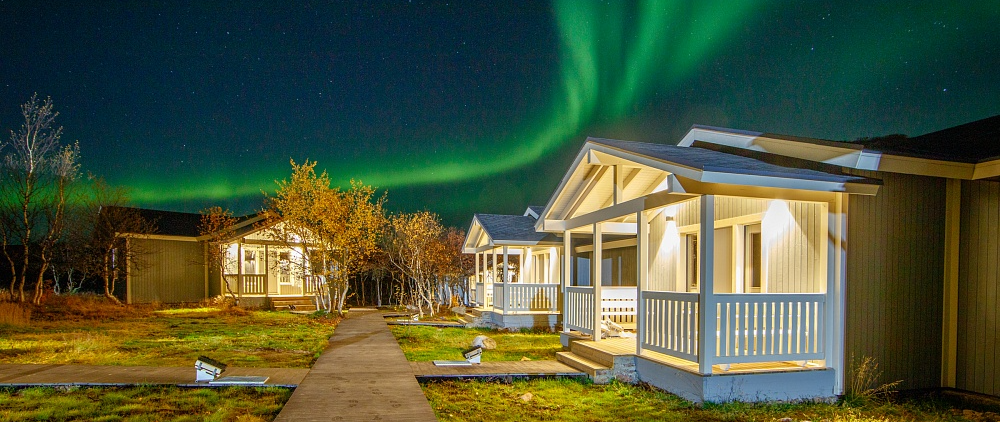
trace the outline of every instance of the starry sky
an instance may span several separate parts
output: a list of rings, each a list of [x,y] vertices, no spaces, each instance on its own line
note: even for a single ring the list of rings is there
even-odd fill
[[[315,160],[341,185],[353,178],[388,191],[391,210],[426,210],[439,213],[446,224],[465,227],[475,212],[520,214],[527,205],[544,205],[587,136],[675,144],[693,123],[837,140],[896,133],[913,136],[1000,114],[1000,1],[775,2],[726,0],[610,2],[568,1],[422,2],[247,2],[115,1],[47,2],[0,0],[0,127],[5,133],[20,126],[19,106],[34,93],[53,97],[66,141],[80,141],[84,170],[106,177],[113,184],[129,186],[138,206],[194,212],[210,205],[222,205],[242,214],[260,208],[263,194],[290,173],[289,160]]]

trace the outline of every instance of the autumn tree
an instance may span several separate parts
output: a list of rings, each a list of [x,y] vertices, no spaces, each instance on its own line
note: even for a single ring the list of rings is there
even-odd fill
[[[208,264],[218,269],[220,275],[224,276],[226,269],[238,265],[238,258],[228,252],[228,239],[232,229],[238,223],[238,218],[233,216],[230,210],[216,206],[202,210],[198,229],[200,237],[204,238],[206,253]],[[226,292],[235,304],[239,304],[239,297],[227,281],[222,285],[225,286]]]
[[[277,181],[278,188],[274,196],[268,200],[268,208],[274,221],[266,222],[264,234],[291,247],[303,247],[307,251],[306,256],[308,263],[302,270],[322,280],[318,296],[320,308],[341,313],[350,291],[350,279],[366,268],[378,249],[378,240],[385,221],[383,208],[385,196],[377,196],[375,189],[360,182],[352,181],[350,190],[344,191],[332,186],[329,176],[325,171],[317,175],[315,161],[298,164],[291,160],[292,172],[291,178]]]
[[[414,213],[402,213],[393,215],[389,220],[389,229],[385,242],[388,260],[407,280],[421,316],[423,316],[425,305],[430,315],[434,315],[438,284],[438,277],[446,252],[441,238],[445,231],[436,214],[426,211]]]
[[[44,285],[44,276],[53,258],[53,249],[63,236],[70,184],[79,176],[79,145],[61,146],[62,128],[54,125],[57,116],[51,98],[40,100],[34,94],[29,101],[20,107],[24,121],[18,132],[12,131],[9,141],[3,146],[6,152],[0,165],[0,234],[4,255],[10,266],[10,292],[19,302],[27,301],[25,287],[29,278],[34,277],[35,285],[31,301],[40,304]]]

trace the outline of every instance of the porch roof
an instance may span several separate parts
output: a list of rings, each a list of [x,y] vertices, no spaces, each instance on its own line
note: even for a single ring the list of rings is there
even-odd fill
[[[515,215],[481,214],[476,213],[474,217],[465,242],[465,253],[475,253],[476,249],[485,246],[528,246],[540,244],[558,244],[559,240],[554,234],[536,231],[534,227],[536,219],[528,215],[519,216]]]

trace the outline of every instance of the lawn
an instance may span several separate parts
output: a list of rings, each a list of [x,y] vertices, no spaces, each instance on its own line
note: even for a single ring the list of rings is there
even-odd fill
[[[484,335],[494,340],[497,344],[497,349],[484,351],[482,361],[517,361],[527,358],[533,360],[554,360],[556,352],[562,351],[558,333],[530,331],[518,332],[509,332],[479,328],[459,328],[410,325],[393,325],[391,329],[408,361],[462,360],[462,351],[468,349],[476,336]]]
[[[481,420],[522,422],[555,420],[566,421],[775,421],[783,419],[793,421],[933,421],[978,421],[997,420],[995,410],[972,406],[978,410],[961,410],[962,404],[936,397],[926,396],[899,400],[893,403],[882,401],[871,401],[853,405],[816,403],[782,404],[746,404],[742,403],[695,405],[676,396],[644,386],[636,386],[614,382],[607,385],[596,385],[585,380],[563,379],[538,379],[508,383],[469,381],[447,381],[423,383],[423,389],[440,421],[464,421]]]
[[[336,326],[337,319],[270,311],[248,311],[237,308],[221,309],[213,307],[159,310],[146,307],[122,307],[99,302],[101,298],[63,298],[34,313],[28,325],[0,325],[0,363],[178,366],[189,366],[202,354],[224,361],[231,366],[309,368],[325,347]]]
[[[244,387],[234,388],[183,388],[168,386],[142,386],[126,388],[55,388],[0,389],[0,421],[42,420],[117,421],[161,421],[166,420],[189,421],[269,421],[274,419],[290,396],[291,390],[283,388],[264,387],[258,388]]]

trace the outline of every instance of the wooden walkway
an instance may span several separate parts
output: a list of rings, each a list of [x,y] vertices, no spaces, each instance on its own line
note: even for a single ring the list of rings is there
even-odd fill
[[[296,389],[275,421],[436,421],[436,417],[399,346],[379,312],[352,310],[348,318],[338,325],[328,347]]]
[[[552,360],[537,361],[485,362],[477,365],[465,366],[437,366],[432,362],[410,362],[410,366],[416,378],[421,380],[436,379],[513,378],[581,377],[586,377],[586,374],[560,362]]]
[[[188,367],[117,366],[76,365],[72,364],[0,364],[0,387],[13,387],[66,385],[123,386],[141,384],[164,384],[190,386],[208,386],[208,383],[196,383],[194,365]],[[265,376],[270,377],[265,385],[275,386],[296,387],[303,379],[310,369],[278,368],[245,368],[229,367],[222,376]]]

